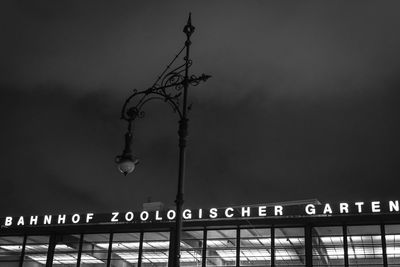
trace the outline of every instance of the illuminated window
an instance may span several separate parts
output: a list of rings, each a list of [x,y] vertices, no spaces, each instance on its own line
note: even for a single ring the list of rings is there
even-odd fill
[[[108,234],[88,234],[83,236],[82,248],[81,255],[81,262],[80,267],[92,267],[94,266],[99,267],[106,266],[107,262],[108,255],[108,251],[110,235]]]
[[[143,243],[142,262],[142,266],[148,267],[149,266],[155,267],[162,266],[168,266],[169,252],[169,240],[170,232],[144,232]]]
[[[386,250],[388,261],[388,266],[400,266],[400,225],[386,225],[385,228]]]
[[[240,266],[270,266],[271,262],[271,240],[270,229],[240,229]]]
[[[22,249],[23,241],[23,237],[19,236],[2,236],[4,237],[0,237],[0,267],[3,267],[18,266],[20,260]]]
[[[49,236],[28,236],[27,239],[25,248],[24,261],[23,266],[44,266],[46,265],[48,249],[49,240]]]
[[[342,227],[316,227],[312,229],[313,260],[313,266],[344,266],[344,251],[343,234]]]
[[[65,235],[61,236],[57,236],[56,243],[54,250],[53,262],[51,263],[54,265],[61,265],[67,267],[71,267],[76,266],[78,257],[79,244],[80,240],[80,236],[78,235]]]
[[[370,226],[348,226],[348,234],[347,238],[348,242],[348,250],[349,266],[383,266],[383,258],[381,238],[380,230],[380,226],[374,225]]]
[[[111,266],[118,267],[133,266],[138,264],[139,253],[140,241],[140,233],[123,233],[119,234],[114,234],[113,239],[112,247],[111,262]],[[127,266],[126,263],[132,264]]]
[[[275,228],[275,266],[305,266],[305,251],[304,228]]]
[[[207,239],[206,243],[207,247],[206,260],[206,266],[236,266],[236,230],[211,230],[207,232]]]
[[[181,266],[202,266],[202,260],[203,238],[203,231],[183,231],[181,241],[181,259],[180,257]]]

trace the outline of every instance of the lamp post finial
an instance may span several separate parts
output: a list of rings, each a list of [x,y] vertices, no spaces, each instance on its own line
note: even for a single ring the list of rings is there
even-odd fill
[[[189,15],[187,23],[184,28],[183,31],[189,38],[194,31],[195,29],[196,28],[192,25],[191,20],[191,12],[189,12]]]

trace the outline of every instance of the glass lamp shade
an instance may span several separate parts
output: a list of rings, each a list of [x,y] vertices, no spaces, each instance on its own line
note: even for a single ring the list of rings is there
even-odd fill
[[[120,172],[126,176],[128,174],[134,171],[137,161],[135,161],[129,158],[125,158],[120,160],[119,160],[117,164],[117,167]]]

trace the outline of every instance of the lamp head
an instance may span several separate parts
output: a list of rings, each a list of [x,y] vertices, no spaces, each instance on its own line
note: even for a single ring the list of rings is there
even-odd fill
[[[123,156],[119,156],[116,158],[117,168],[124,176],[133,172],[136,166],[139,162],[139,160],[137,159],[133,159],[131,155],[121,155]]]
[[[135,168],[139,161],[138,159],[132,156],[131,148],[132,138],[132,134],[129,130],[125,135],[125,147],[122,154],[116,157],[115,162],[117,163],[117,167],[120,172],[126,176],[128,174],[134,171]]]

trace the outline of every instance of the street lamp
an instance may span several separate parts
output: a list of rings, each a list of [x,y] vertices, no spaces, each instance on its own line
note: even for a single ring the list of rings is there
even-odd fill
[[[172,266],[176,267],[180,266],[180,246],[182,227],[182,217],[185,170],[185,152],[188,123],[187,114],[188,108],[187,101],[188,89],[189,85],[196,86],[201,82],[204,82],[212,76],[203,74],[199,76],[189,74],[189,69],[192,64],[192,61],[189,56],[191,42],[190,38],[196,28],[191,23],[191,17],[190,13],[187,23],[184,27],[183,31],[186,35],[186,40],[183,47],[168,65],[150,88],[140,91],[135,89],[131,95],[127,98],[122,108],[121,115],[121,119],[125,120],[128,124],[127,131],[125,135],[125,146],[122,155],[117,156],[116,159],[118,170],[125,175],[131,173],[135,168],[139,161],[132,155],[131,146],[133,136],[132,133],[132,125],[135,119],[144,117],[143,106],[147,103],[154,100],[161,100],[169,104],[173,110],[179,117],[179,128],[178,132],[179,140],[179,164],[177,192],[175,203],[176,203],[176,215],[175,226],[172,245],[173,245],[172,254]],[[183,64],[177,64],[178,66],[173,66],[175,62],[184,51]]]

